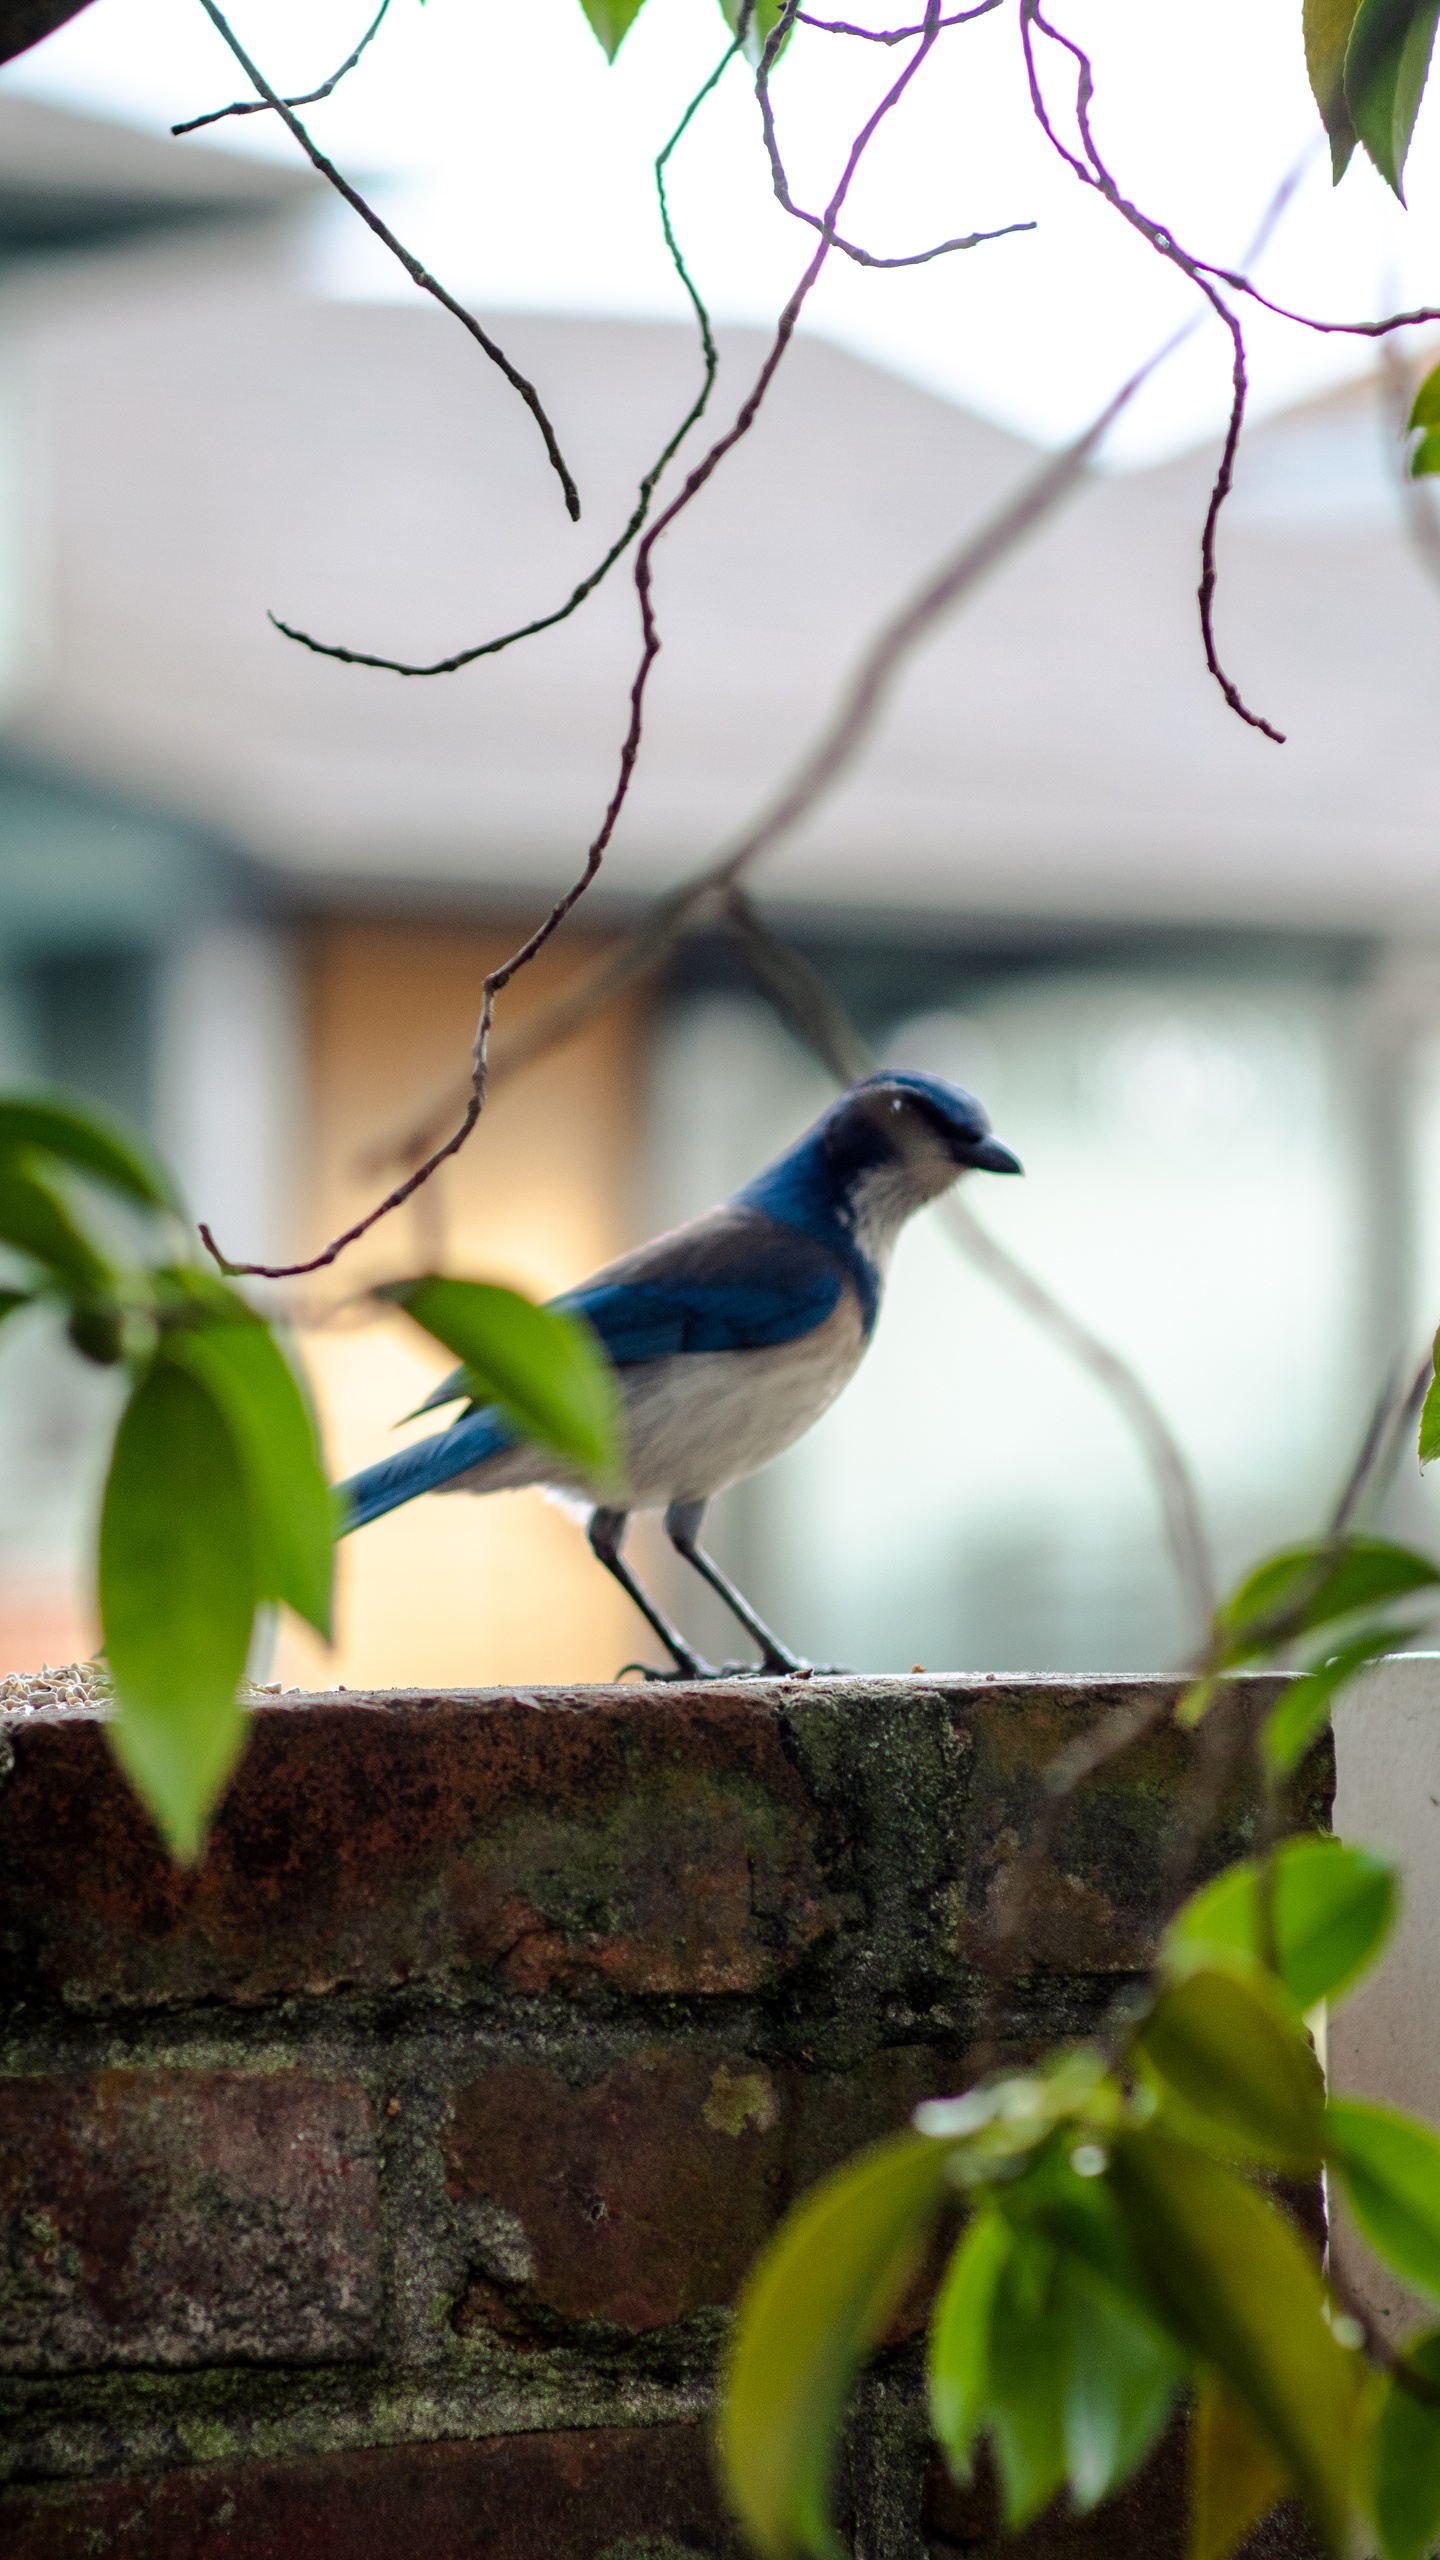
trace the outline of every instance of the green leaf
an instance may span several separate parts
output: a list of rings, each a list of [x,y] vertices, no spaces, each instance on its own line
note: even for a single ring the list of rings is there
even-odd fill
[[[119,1119],[93,1104],[79,1105],[71,1097],[37,1092],[0,1097],[0,1155],[35,1147],[150,1208],[182,1214],[181,1205],[164,1166],[144,1142]]]
[[[983,2421],[988,2396],[990,2322],[996,2286],[1012,2247],[1011,2228],[999,2213],[981,2206],[970,2221],[949,2262],[932,2317],[928,2346],[928,2382],[931,2423],[953,2476],[969,2481],[973,2441]]]
[[[210,1811],[238,1759],[246,1729],[235,1699],[252,1629],[255,1594],[248,1495],[242,1465],[223,1415],[199,1383],[181,1369],[159,1364],[138,1385],[120,1421],[105,1491],[99,1546],[100,1606],[104,1643],[120,1713],[108,1731],[121,1765],[154,1816],[176,1859],[197,1857]]]
[[[1418,1437],[1418,1458],[1422,1469],[1440,1455],[1440,1330],[1436,1331],[1431,1354],[1433,1375],[1422,1407]],[[1413,405],[1408,423],[1410,429],[1440,430],[1440,365],[1422,383]],[[1426,432],[1411,459],[1410,476],[1425,476],[1437,465],[1420,463],[1432,441],[1432,433]]]
[[[1304,1837],[1281,1843],[1274,1854],[1274,1931],[1281,1979],[1302,2012],[1339,1993],[1373,1962],[1388,1936],[1396,1908],[1395,1869],[1375,1852],[1320,1837]],[[1162,1960],[1172,1967],[1190,1963],[1211,1948],[1259,1960],[1256,1892],[1257,1862],[1248,1860],[1233,1865],[1191,1897],[1171,1923],[1162,1942]]]
[[[623,40],[643,4],[643,0],[581,0],[581,6],[609,61],[613,63]]]
[[[790,2560],[801,2552],[820,2560],[844,2560],[829,2518],[829,2488],[837,2433],[854,2377],[888,2325],[922,2261],[937,2216],[949,2193],[947,2148],[907,2133],[868,2150],[821,2183],[788,2218],[753,2270],[740,2301],[719,2430],[721,2460],[732,2504],[763,2560]]]
[[[1433,1380],[1422,1409],[1421,1426],[1422,1465],[1430,1462],[1440,1448],[1440,1395]],[[1412,479],[1440,474],[1440,429],[1432,429],[1423,435],[1411,455],[1408,467],[1409,475]]]
[[[1408,421],[1409,429],[1440,427],[1440,365],[1436,365],[1422,381],[1414,399]],[[1430,1454],[1440,1454],[1440,1430],[1437,1430],[1437,1446]]]
[[[1418,2121],[1369,2102],[1333,2101],[1326,2112],[1325,2143],[1327,2158],[1339,2169],[1356,2222],[1370,2245],[1410,2284],[1440,2299],[1440,2138]]]
[[[1303,27],[1306,63],[1311,87],[1331,146],[1332,180],[1338,185],[1353,153],[1356,137],[1345,96],[1344,81],[1345,55],[1359,0],[1303,0]]]
[[[1217,2141],[1241,2155],[1298,2172],[1320,2165],[1324,2088],[1320,2066],[1285,1996],[1265,1974],[1200,1968],[1165,1988],[1135,2036],[1133,2049],[1184,2103],[1191,2136]]]
[[[1440,8],[1440,0],[1360,0],[1345,53],[1344,84],[1350,119],[1370,158],[1402,203],[1404,167],[1428,73]]]
[[[295,1375],[270,1332],[259,1322],[214,1324],[166,1335],[162,1357],[196,1378],[222,1414],[243,1463],[249,1497],[256,1597],[286,1602],[324,1638],[330,1639],[335,1525],[334,1503],[322,1464],[314,1420]]]
[[[1374,2509],[1385,2560],[1428,2560],[1440,2539],[1440,2405],[1427,2404],[1405,2389],[1397,2374],[1387,2382],[1375,2434]],[[1413,2343],[1404,2354],[1402,2370],[1416,2374],[1433,2387],[1440,2388],[1440,2331],[1434,2331]]]
[[[614,1476],[620,1456],[618,1405],[614,1374],[592,1330],[574,1315],[537,1305],[512,1290],[488,1284],[432,1276],[385,1285],[374,1294],[400,1306],[467,1365],[477,1402],[498,1404],[521,1433],[573,1459],[587,1477],[603,1481]]]
[[[748,58],[757,65],[770,36],[784,13],[785,0],[756,0],[747,27],[745,50]],[[742,0],[720,0],[722,12],[733,34],[740,25]]]
[[[1418,1626],[1379,1625],[1362,1629],[1349,1642],[1322,1658],[1294,1680],[1266,1720],[1262,1733],[1262,1749],[1268,1769],[1281,1776],[1295,1767],[1328,1720],[1335,1695],[1367,1664],[1394,1652],[1420,1632]]]
[[[1293,2490],[1291,2475],[1251,2423],[1244,2406],[1220,2375],[1208,2372],[1199,2379],[1194,2396],[1189,2439],[1191,2529],[1189,2560],[1226,2560],[1259,2521]]]
[[[1359,1536],[1311,1542],[1266,1559],[1216,1612],[1216,1630],[1227,1666],[1274,1650],[1291,1640],[1418,1588],[1440,1583],[1440,1569],[1415,1551],[1378,1538]]]
[[[43,1265],[67,1286],[89,1296],[104,1293],[115,1279],[110,1266],[77,1226],[65,1204],[22,1157],[0,1155],[0,1241]]]
[[[1168,2421],[1182,2377],[1180,2364],[1151,2320],[1141,2316],[1084,2265],[1062,2260],[1057,2281],[1056,2309],[1065,2335],[1062,2429],[1067,2474],[1074,2506],[1084,2513],[1123,2486],[1151,2450]]]
[[[35,1302],[35,1292],[22,1290],[0,1289],[0,1323],[23,1307],[31,1305]]]
[[[1344,2550],[1352,2502],[1357,2433],[1363,2408],[1364,2369],[1358,2356],[1338,2343],[1326,2321],[1324,2288],[1315,2261],[1279,2210],[1219,2160],[1153,2126],[1117,2137],[1109,2175],[1149,2285],[1178,2343],[1224,2375],[1280,2461],[1288,2468],[1334,2554]]]
[[[1019,2231],[997,2282],[990,2327],[990,2373],[987,2422],[994,2446],[1007,2528],[1016,2531],[1048,2506],[1065,2479],[1064,2398],[1070,2331],[1056,2300],[1057,2257],[1053,2248],[1036,2234]]]

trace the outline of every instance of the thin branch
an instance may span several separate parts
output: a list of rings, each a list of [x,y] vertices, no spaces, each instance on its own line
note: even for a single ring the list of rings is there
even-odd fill
[[[590,844],[581,872],[515,954],[482,981],[481,1007],[473,1043],[470,1091],[459,1125],[374,1208],[314,1256],[292,1265],[272,1266],[232,1261],[224,1255],[206,1224],[198,1230],[207,1249],[227,1276],[298,1277],[332,1264],[345,1249],[412,1196],[432,1174],[464,1145],[481,1115],[487,1082],[490,1036],[496,997],[548,942],[597,875],[627,797],[642,736],[645,693],[661,644],[653,604],[651,564],[656,543],[707,484],[729,452],[749,433],[790,342],[803,306],[825,265],[843,205],[861,159],[882,122],[902,98],[928,48],[923,44],[869,117],[852,144],[829,205],[826,231],[782,312],[771,349],[730,428],[714,442],[640,542],[633,572],[642,626],[642,649],[630,690],[630,714],[619,757],[617,776],[599,831]],[[757,78],[763,82],[790,27],[799,0],[790,1],[766,44]],[[742,39],[750,11],[745,9],[737,33]],[[931,0],[931,18],[938,17],[939,0]],[[215,15],[214,0],[202,0],[202,6]]]
[[[355,67],[378,32],[390,6],[390,0],[382,0],[377,14],[353,50],[335,72],[318,87],[310,92],[287,97],[283,103],[291,108],[321,101],[329,97],[344,77]],[[231,117],[246,116],[270,111],[270,101],[262,98],[236,102],[170,127],[172,135],[178,137]]]
[[[924,34],[924,23],[882,30],[869,29],[849,22],[825,20],[812,15],[802,8],[796,12],[796,23],[806,25],[814,30],[890,46]],[[939,20],[937,33],[990,14],[1003,4],[1003,0],[978,0],[978,4]]]
[[[655,489],[672,459],[708,406],[718,367],[718,356],[708,311],[692,279],[673,227],[665,179],[667,164],[697,112],[741,50],[744,38],[737,35],[691,101],[653,164],[663,232],[672,263],[695,312],[701,335],[704,372],[701,388],[682,421],[639,484],[636,503],[624,527],[595,568],[582,579],[558,608],[497,636],[431,662],[412,662],[323,641],[271,613],[268,617],[278,632],[314,653],[343,663],[370,667],[405,676],[428,677],[453,673],[487,656],[494,655],[569,618],[597,588],[643,529]]]
[[[949,238],[921,252],[891,257],[878,256],[836,233],[833,245],[859,266],[877,270],[892,270],[920,266],[940,257],[1016,233],[1036,230],[1034,221],[1018,221],[990,230]],[[824,218],[794,202],[779,146],[768,80],[762,77],[756,84],[761,113],[763,138],[771,170],[773,191],[784,212],[818,232],[824,230]],[[892,32],[892,41],[907,33],[933,41],[947,24],[965,23],[966,19],[936,20],[932,29],[930,19],[912,30]]]
[[[580,516],[579,492],[565,462],[553,428],[534,386],[522,375],[471,312],[458,302],[402,243],[326,155],[320,151],[290,105],[270,85],[236,37],[215,0],[200,0],[200,4],[267,106],[277,112],[311,162],[398,260],[419,288],[428,293],[459,321],[519,394],[536,420],[552,465],[561,483],[568,512],[573,520]]]
[[[1411,1380],[1400,1388],[1394,1371],[1387,1377],[1368,1423],[1357,1455],[1331,1518],[1330,1535],[1338,1539],[1350,1529],[1363,1503],[1374,1509],[1383,1502],[1408,1441],[1417,1423],[1434,1373],[1432,1355],[1428,1351]]]
[[[1021,0],[1021,37],[1033,110],[1047,139],[1081,182],[1102,195],[1131,226],[1198,288],[1228,332],[1232,348],[1232,396],[1224,444],[1209,501],[1201,540],[1201,578],[1198,593],[1202,637],[1207,665],[1231,709],[1248,725],[1278,744],[1285,735],[1249,707],[1220,660],[1213,630],[1213,603],[1217,579],[1216,538],[1219,515],[1232,486],[1234,461],[1243,423],[1248,388],[1245,343],[1242,327],[1202,264],[1183,249],[1165,225],[1155,222],[1123,195],[1095,146],[1088,116],[1095,88],[1090,60],[1081,46],[1045,19],[1039,0]],[[1035,60],[1032,30],[1036,30],[1070,56],[1076,70],[1076,118],[1083,146],[1083,159],[1062,140],[1049,117]]]

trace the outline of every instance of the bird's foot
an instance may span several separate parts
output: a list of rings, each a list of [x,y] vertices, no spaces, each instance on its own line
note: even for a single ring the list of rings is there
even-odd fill
[[[635,1659],[620,1666],[616,1676],[617,1682],[629,1672],[639,1672],[646,1684],[703,1681],[724,1676],[722,1669],[710,1664],[699,1657],[693,1657],[689,1664],[678,1664],[662,1668]]]

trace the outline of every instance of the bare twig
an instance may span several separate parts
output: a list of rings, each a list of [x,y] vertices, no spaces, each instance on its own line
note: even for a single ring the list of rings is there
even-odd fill
[[[707,408],[717,372],[718,356],[708,311],[692,279],[671,218],[665,175],[668,163],[698,111],[742,48],[744,37],[737,35],[691,101],[653,164],[664,239],[674,267],[695,312],[701,336],[704,371],[701,387],[685,416],[639,484],[635,504],[623,528],[595,568],[578,583],[560,606],[523,624],[434,661],[413,662],[324,641],[270,613],[269,618],[279,633],[317,655],[406,676],[427,677],[450,674],[559,624],[575,613],[629,548],[644,527],[656,487],[677,451]]]
[[[1417,1420],[1433,1375],[1433,1358],[1428,1351],[1413,1377],[1401,1387],[1394,1370],[1387,1376],[1331,1519],[1330,1534],[1338,1539],[1350,1528],[1364,1503],[1377,1508],[1384,1498]]]
[[[920,252],[890,257],[878,256],[836,233],[833,245],[858,265],[881,271],[919,266],[956,251],[967,250],[1014,233],[1036,230],[1034,221],[1017,221],[989,231],[975,231],[963,236],[951,237]],[[820,233],[824,228],[824,218],[794,202],[779,146],[768,79],[763,65],[755,87],[761,112],[763,138],[771,170],[773,192],[784,210],[796,220]],[[935,19],[932,32],[929,17],[923,25],[908,31],[892,31],[892,42],[906,32],[931,41],[949,24],[966,23],[966,19]]]
[[[284,104],[292,108],[322,101],[330,96],[343,78],[355,67],[378,32],[390,6],[390,0],[383,0],[374,18],[352,51],[332,75],[311,92],[286,97]],[[176,124],[170,128],[172,135],[178,137],[231,117],[247,116],[271,111],[269,99],[260,98],[236,102]]]
[[[1230,706],[1243,721],[1277,743],[1284,743],[1284,734],[1248,706],[1219,658],[1213,627],[1213,605],[1217,575],[1215,539],[1220,512],[1232,486],[1234,461],[1243,422],[1247,395],[1246,350],[1242,326],[1201,263],[1182,248],[1168,228],[1149,217],[1123,195],[1096,148],[1088,117],[1094,91],[1092,67],[1084,49],[1045,18],[1038,0],[1021,0],[1021,34],[1033,110],[1046,137],[1081,182],[1102,195],[1161,255],[1194,283],[1230,335],[1232,354],[1232,397],[1225,438],[1207,510],[1201,541],[1200,622],[1207,665]],[[1049,115],[1036,64],[1031,30],[1038,32],[1070,56],[1076,71],[1076,119],[1083,147],[1083,157],[1061,139]]]
[[[580,516],[579,492],[561,453],[555,431],[533,385],[523,376],[471,312],[455,299],[402,243],[314,141],[288,102],[274,90],[240,43],[215,0],[200,0],[200,4],[256,89],[262,102],[277,112],[311,162],[391,252],[420,289],[428,293],[460,322],[511,384],[534,416],[552,465],[562,485],[569,514],[575,520]]]
[[[891,46],[918,36],[924,32],[924,23],[879,30],[866,28],[849,22],[826,20],[812,15],[801,8],[796,13],[796,23],[805,25],[818,32],[830,33],[874,43]],[[939,19],[937,33],[990,14],[1003,4],[1003,0],[977,0],[979,4]]]
[[[653,604],[652,558],[657,541],[707,484],[730,451],[750,432],[789,344],[805,302],[824,267],[848,191],[866,149],[887,116],[900,102],[928,49],[923,43],[855,136],[828,207],[826,230],[781,314],[771,349],[733,423],[691,470],[682,487],[644,535],[637,550],[634,578],[641,619],[642,649],[630,689],[630,715],[619,755],[617,777],[599,830],[589,846],[582,869],[526,941],[482,982],[481,1007],[473,1043],[470,1090],[460,1122],[380,1203],[312,1257],[292,1265],[271,1266],[231,1261],[221,1250],[207,1224],[198,1229],[208,1251],[228,1276],[295,1278],[332,1264],[345,1249],[404,1202],[465,1144],[483,1109],[488,1072],[490,1035],[497,995],[552,937],[598,873],[628,793],[641,740],[646,688],[661,645]],[[792,0],[767,41],[759,76],[765,78],[792,21],[798,0]],[[938,18],[940,0],[931,0],[930,17]],[[218,16],[213,0],[201,0],[208,12]],[[737,31],[743,41],[748,8]]]

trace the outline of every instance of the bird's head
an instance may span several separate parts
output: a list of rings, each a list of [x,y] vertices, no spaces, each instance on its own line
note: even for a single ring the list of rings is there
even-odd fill
[[[898,1230],[912,1213],[950,1187],[962,1173],[978,1170],[1017,1174],[1023,1169],[1015,1155],[991,1134],[987,1118],[976,1098],[940,1077],[897,1071],[880,1073],[848,1089],[784,1155],[735,1195],[736,1203],[796,1225],[815,1235],[833,1234],[837,1223],[875,1272],[883,1271]]]
[[[842,1096],[816,1128],[836,1176],[861,1178],[872,1170],[893,1170],[915,1194],[914,1207],[949,1188],[960,1172],[1022,1172],[1021,1160],[996,1138],[974,1095],[938,1076],[896,1072],[869,1076]]]
[[[961,1174],[976,1170],[1018,1175],[1023,1169],[1014,1153],[993,1135],[984,1109],[970,1093],[938,1076],[899,1071],[879,1073],[849,1089],[824,1116],[813,1134],[822,1148],[832,1191],[844,1198],[857,1242],[872,1260],[883,1263],[900,1226],[914,1211],[949,1188]]]

